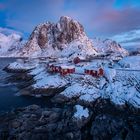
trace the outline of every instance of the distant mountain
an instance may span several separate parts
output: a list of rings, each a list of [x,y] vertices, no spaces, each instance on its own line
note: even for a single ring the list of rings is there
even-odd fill
[[[1,33],[5,35],[17,34],[21,36],[23,35],[23,33],[15,30],[13,29],[6,28],[2,27],[0,27],[0,33]]]
[[[19,50],[23,47],[24,43],[24,41],[22,41],[22,37],[19,35],[14,33],[9,35],[7,35],[0,33],[0,56],[3,57],[13,57],[18,56]]]
[[[93,41],[93,45],[97,52],[103,54],[108,55],[110,57],[123,57],[128,55],[128,51],[126,50],[122,47],[121,46],[121,45],[117,43],[117,42],[110,39],[104,39],[106,40],[94,38]]]

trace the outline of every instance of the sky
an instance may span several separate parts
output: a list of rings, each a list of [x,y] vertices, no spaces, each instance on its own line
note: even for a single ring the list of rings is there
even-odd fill
[[[128,46],[136,46],[134,45],[140,46],[140,0],[0,0],[0,27],[2,27],[6,30],[8,28],[22,33],[25,38],[27,38],[37,24],[48,21],[57,22],[61,16],[69,16],[79,21],[84,27],[87,34],[90,38],[98,37],[107,38],[112,38]]]

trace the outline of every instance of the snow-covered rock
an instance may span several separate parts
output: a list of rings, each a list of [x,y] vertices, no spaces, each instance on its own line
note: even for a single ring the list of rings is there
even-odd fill
[[[127,57],[126,57],[119,61],[119,63],[123,68],[127,68],[135,70],[140,70],[140,56],[129,56]]]
[[[102,53],[104,55],[108,56],[110,59],[110,57],[114,59],[118,59],[119,57],[123,57],[128,55],[128,51],[121,47],[122,46],[115,41],[108,39],[104,40],[95,38],[94,40],[93,38],[93,45],[97,51],[98,53]]]
[[[67,85],[67,81],[63,78],[59,76],[61,75],[49,75],[48,73],[43,72],[39,73],[36,77],[35,75],[34,81],[35,79],[35,84],[31,86],[35,89],[47,89],[52,88],[50,89],[55,88],[53,89],[57,88],[55,89],[59,88],[58,89],[62,87],[65,87]]]
[[[38,63],[31,62],[29,63],[24,62],[24,60],[18,60],[14,62],[9,64],[5,69],[5,70],[13,72],[23,72],[36,68],[38,65]]]
[[[111,68],[105,67],[104,68],[104,75],[110,83],[113,82],[113,79],[116,75],[116,70]]]
[[[105,71],[105,77],[97,78],[93,78],[92,76],[88,76],[82,75],[78,77],[79,76],[73,76],[71,82],[72,82],[71,85],[62,92],[60,94],[70,99],[78,99],[85,102],[85,103],[89,103],[89,104],[95,101],[99,98],[108,99],[110,99],[114,104],[119,105],[124,105],[127,103],[139,108],[140,108],[140,84],[139,86],[140,78],[140,71],[124,71],[120,69],[114,69],[106,68]]]
[[[74,117],[78,119],[82,119],[84,116],[84,118],[88,118],[89,116],[89,110],[87,108],[83,108],[83,106],[79,105],[75,105],[76,111],[74,114]]]
[[[59,21],[59,22],[55,24],[53,23],[48,22],[41,24],[40,24],[35,28],[30,37],[29,40],[23,49],[21,53],[22,55],[27,56],[44,56],[63,57],[71,57],[76,55],[93,56],[97,54],[94,48],[93,47],[91,40],[89,40],[84,31],[84,29],[82,25],[77,21],[72,19],[72,18],[64,16],[62,16]]]

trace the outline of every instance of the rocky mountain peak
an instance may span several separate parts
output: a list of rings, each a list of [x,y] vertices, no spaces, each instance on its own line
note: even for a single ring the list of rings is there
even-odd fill
[[[69,17],[63,16],[62,16],[59,21],[59,22],[55,24],[53,23],[48,22],[41,24],[38,25],[35,29],[31,35],[30,39],[29,41],[34,39],[35,37],[37,40],[37,44],[38,44],[40,48],[45,48],[45,45],[48,43],[52,43],[50,44],[57,43],[62,43],[64,44],[69,43],[74,40],[77,39],[78,39],[83,36],[86,36],[84,32],[84,29],[82,25],[78,22]]]
[[[24,48],[23,47],[25,53],[33,53],[33,51],[38,51],[38,52],[43,50],[46,49],[46,51],[50,51],[47,49],[50,49],[54,51],[58,50],[61,51],[65,48],[66,48],[73,42],[77,41],[81,42],[83,46],[87,46],[87,50],[89,46],[91,51],[91,48],[95,53],[95,51],[93,48],[92,44],[86,35],[83,27],[78,21],[74,20],[71,18],[66,16],[62,16],[57,23],[45,22],[47,23],[40,24],[37,26],[36,27],[32,33],[27,43]],[[80,43],[79,45],[81,45]]]
[[[64,17],[61,17],[57,27],[60,27],[60,31],[61,33],[59,37],[64,37],[64,39],[68,42],[70,42],[81,37],[83,34],[85,37],[84,29],[82,25],[78,22],[77,21],[72,19],[68,17],[62,16]]]

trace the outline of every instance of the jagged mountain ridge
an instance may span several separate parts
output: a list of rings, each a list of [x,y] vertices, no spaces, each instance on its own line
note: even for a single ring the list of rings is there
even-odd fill
[[[24,44],[20,35],[14,34],[16,33],[7,36],[1,33],[0,38],[0,47],[1,45],[0,54],[2,56],[11,57],[38,57],[42,56],[47,57],[68,57],[66,58],[72,57],[72,58],[78,55],[86,57],[90,56],[94,56],[100,54],[108,54],[111,56],[116,57],[120,56],[123,57],[129,54],[128,53],[125,49],[124,49],[116,42],[108,39],[104,40],[100,39],[92,39],[94,40],[89,39],[84,31],[83,27],[78,21],[74,20],[70,17],[62,16],[58,22],[54,23],[48,22],[37,25],[31,34],[29,39],[25,45]]]
[[[55,56],[64,56],[68,57],[72,55],[80,53],[83,55],[93,55],[97,54],[92,44],[91,40],[89,40],[84,31],[84,29],[82,25],[78,22],[75,20],[74,20],[71,18],[63,16],[63,17],[60,18],[59,22],[55,24],[53,23],[48,22],[41,24],[40,24],[35,28],[30,37],[29,40],[23,49],[22,54],[26,56],[31,55],[36,55]]]
[[[110,39],[107,39],[103,40],[105,39],[94,38],[93,41],[93,45],[98,53],[107,54],[105,55],[110,54],[108,55],[117,57],[118,56],[123,57],[128,55],[128,51],[126,51],[123,47],[122,48],[120,44],[115,41],[114,41]]]

